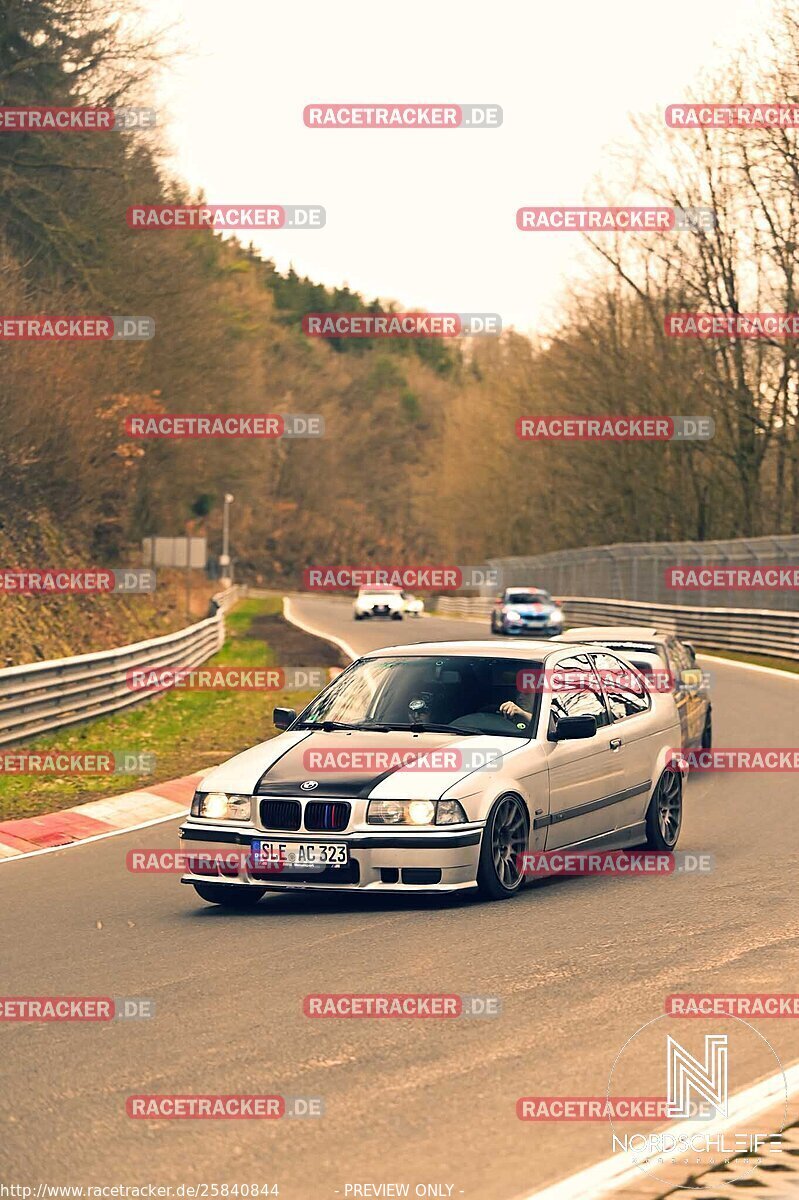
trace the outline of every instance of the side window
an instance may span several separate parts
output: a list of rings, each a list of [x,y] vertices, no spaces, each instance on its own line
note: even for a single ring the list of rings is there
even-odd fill
[[[598,653],[592,656],[602,681],[613,721],[615,722],[649,710],[651,706],[650,696],[638,671],[609,653]]]
[[[688,670],[695,667],[695,661],[685,645],[676,638],[671,640],[669,648],[677,668],[683,670]]]
[[[690,657],[685,649],[679,641],[675,638],[669,637],[666,642],[666,650],[669,662],[669,668],[676,685],[679,675],[682,670],[687,669],[691,666]]]
[[[552,693],[550,716],[550,728],[554,728],[555,722],[563,716],[578,716],[591,715],[595,717],[598,728],[608,725],[610,721],[599,680],[589,660],[587,655],[576,655],[559,661],[548,671]]]

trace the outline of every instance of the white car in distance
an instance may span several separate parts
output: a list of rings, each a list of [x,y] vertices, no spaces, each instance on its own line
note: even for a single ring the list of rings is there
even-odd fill
[[[356,598],[353,603],[353,614],[355,621],[375,617],[389,618],[396,620],[402,620],[405,612],[405,602],[401,588],[373,586],[360,588]]]
[[[404,610],[407,615],[416,617],[420,617],[424,612],[424,600],[405,591],[401,592],[404,603]]]

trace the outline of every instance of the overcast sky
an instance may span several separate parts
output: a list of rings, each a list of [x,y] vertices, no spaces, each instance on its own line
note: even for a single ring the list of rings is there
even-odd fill
[[[346,284],[366,294],[433,311],[493,311],[522,331],[549,325],[580,250],[580,234],[517,232],[514,213],[522,205],[579,204],[591,200],[591,177],[603,167],[608,144],[629,134],[629,114],[680,101],[702,68],[724,56],[724,49],[759,34],[768,11],[767,0],[631,0],[543,3],[539,0],[406,0],[393,4],[377,0],[142,0],[156,26],[174,26],[168,40],[186,50],[167,68],[158,102],[172,169],[215,203],[323,204],[328,224],[322,231],[277,231],[252,237],[265,255],[329,285]],[[313,101],[340,102],[412,101],[501,104],[505,122],[499,130],[310,130],[303,125],[303,107]]]

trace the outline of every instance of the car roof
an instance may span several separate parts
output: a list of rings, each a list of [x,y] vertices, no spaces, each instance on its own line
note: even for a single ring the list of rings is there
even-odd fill
[[[618,642],[662,642],[668,635],[652,626],[618,626],[575,627],[562,634],[560,640],[571,642],[611,641]]]
[[[512,585],[504,589],[504,593],[513,592],[531,592],[549,594],[546,589],[535,586],[519,585]]]
[[[571,644],[567,647],[559,644],[558,640],[512,639],[505,639],[500,643],[493,639],[466,641],[438,642],[421,642],[377,648],[366,652],[359,657],[368,658],[389,655],[422,656],[434,655],[527,658],[536,661],[543,661],[552,656],[567,649],[572,653],[574,648]]]

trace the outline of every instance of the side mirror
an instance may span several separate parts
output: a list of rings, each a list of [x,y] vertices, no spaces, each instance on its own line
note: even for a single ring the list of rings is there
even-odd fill
[[[495,605],[496,604],[502,604],[503,600],[503,596],[501,595],[497,595],[494,600]]]
[[[273,723],[278,730],[286,730],[293,724],[297,716],[296,710],[287,708],[276,707],[273,711]]]
[[[549,740],[557,742],[567,740],[580,740],[595,737],[597,730],[596,716],[590,715],[560,717],[552,733],[549,736]]]
[[[690,655],[692,660],[695,662],[696,660],[696,653],[695,648],[693,644],[689,642],[683,642],[684,646]]]

